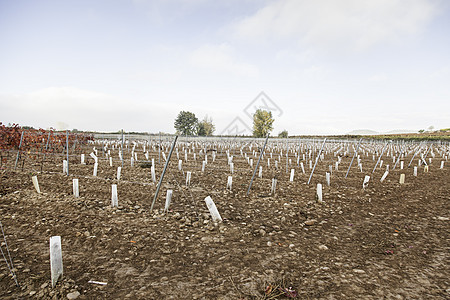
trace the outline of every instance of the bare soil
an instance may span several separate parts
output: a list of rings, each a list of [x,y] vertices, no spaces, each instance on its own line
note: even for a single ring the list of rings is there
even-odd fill
[[[79,163],[79,157],[71,157],[70,176],[62,175],[62,158],[47,157],[40,173],[39,157],[35,163],[30,157],[22,169],[15,170],[10,166],[0,173],[0,216],[20,287],[16,286],[4,262],[0,262],[0,299],[66,299],[79,291],[78,299],[287,299],[291,296],[301,299],[450,299],[449,273],[450,163],[440,170],[440,160],[436,157],[426,174],[421,166],[417,177],[413,176],[413,167],[393,170],[384,182],[379,183],[386,166],[376,169],[366,189],[361,188],[364,176],[370,174],[376,162],[371,156],[363,157],[363,173],[354,164],[348,178],[344,178],[352,156],[343,158],[338,171],[333,169],[330,187],[325,184],[325,173],[336,159],[331,152],[319,163],[311,182],[307,183],[311,171],[305,161],[305,175],[292,156],[295,179],[290,183],[283,156],[277,171],[273,165],[267,169],[267,154],[263,161],[263,178],[255,178],[250,194],[245,195],[253,172],[244,158],[236,154],[232,191],[226,191],[227,176],[231,176],[224,151],[218,151],[216,160],[209,159],[205,172],[201,173],[201,160],[198,154],[196,162],[190,153],[187,162],[183,162],[183,171],[179,171],[175,154],[172,159],[154,209],[149,211],[157,185],[151,181],[150,168],[131,167],[129,159],[123,168],[121,182],[115,179],[118,161],[111,168],[107,160],[100,160],[98,176],[92,177],[92,158],[86,166]],[[50,282],[49,237],[61,235],[63,254],[64,276],[53,289]],[[207,195],[212,197],[223,219],[223,223],[213,224],[204,200]],[[118,184],[119,208],[111,208],[111,184]],[[163,212],[166,190],[173,189],[172,204],[168,213]],[[80,199],[72,195],[72,178],[78,178],[80,183]],[[317,203],[315,195],[317,182],[323,184],[323,203]],[[37,174],[42,194],[35,192],[31,179],[32,174]],[[278,178],[276,194],[269,193],[274,175]],[[191,186],[186,187],[184,173],[192,170]],[[156,172],[158,181],[164,165],[158,163]],[[400,173],[406,173],[406,184],[399,184]],[[108,283],[104,285],[87,283],[91,280]],[[257,158],[249,151],[256,164]],[[155,151],[151,157],[158,159]]]

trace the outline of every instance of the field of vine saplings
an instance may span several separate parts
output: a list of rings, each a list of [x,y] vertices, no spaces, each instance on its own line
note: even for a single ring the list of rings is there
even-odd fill
[[[107,137],[46,131],[22,131],[18,128],[13,132],[1,132],[0,207],[2,261],[0,265],[0,299],[34,298],[39,299],[449,299],[449,260],[450,146],[448,142],[425,142],[319,139],[196,138],[192,137],[121,135]]]

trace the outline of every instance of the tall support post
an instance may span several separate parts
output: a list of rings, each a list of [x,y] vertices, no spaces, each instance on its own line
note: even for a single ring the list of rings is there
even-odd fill
[[[123,149],[124,139],[124,132],[122,128],[121,133],[121,153],[122,169],[124,165]]]
[[[402,149],[402,150],[398,156],[398,157],[392,169],[393,170],[395,169],[398,163],[399,162],[402,155],[402,154],[406,151]]]
[[[346,174],[345,177],[346,179],[348,175],[353,162],[355,157],[356,156],[359,149],[360,144],[362,140],[362,138],[361,138],[358,143],[357,146],[356,150],[355,151],[350,164]]]
[[[158,164],[162,163],[161,162],[161,132],[159,132],[159,157]]]
[[[69,174],[69,132],[67,129],[66,134],[66,155],[67,167],[66,171],[67,173],[67,177]]]
[[[311,180],[315,169],[321,154],[324,147],[325,143],[327,139],[326,137],[323,142],[322,146],[316,158],[314,166],[311,173],[307,184],[309,184]]]
[[[289,149],[288,142],[288,138],[286,138],[286,173],[288,173],[288,155]]]
[[[425,157],[426,158],[433,145],[431,144],[429,148],[428,147],[427,151],[423,157],[422,160],[423,161],[425,165],[429,165],[426,163]]]
[[[382,152],[379,157],[375,166],[374,165],[374,170],[373,168],[372,174],[375,172],[376,168],[378,165],[381,159],[382,155],[383,155],[388,144],[387,141],[384,147],[383,146]]]
[[[168,157],[165,165],[161,176],[157,187],[153,201],[151,206],[150,211],[151,212],[156,201],[160,188],[170,160],[172,154],[177,140],[178,136],[176,136],[173,143]]]
[[[417,151],[415,152],[408,165],[408,169],[409,168],[416,155],[421,151],[421,146],[422,142],[419,146]]]
[[[15,169],[17,168],[18,158],[19,160],[20,151],[23,139],[24,131],[22,131],[21,136],[21,137],[18,150],[16,158],[14,170]]]
[[[257,163],[254,170],[249,186],[247,192],[247,196],[249,193],[251,188],[255,175],[260,163],[260,161],[263,155],[265,148],[267,144],[268,140],[270,134],[268,134],[265,141],[264,145],[262,149]]]
[[[10,251],[8,246],[3,228],[1,221],[0,222],[0,226],[4,242],[3,242],[1,248],[0,246],[0,251],[12,276],[15,282],[17,287],[20,287],[18,283],[17,278],[15,272],[15,268],[13,264],[13,261],[11,257]],[[2,248],[4,243],[5,246],[7,251],[9,262],[8,264],[8,258],[7,260],[6,255],[4,252]]]
[[[151,148],[152,138],[149,134],[148,139],[148,149],[150,149]],[[148,150],[147,151],[148,153]]]
[[[41,173],[43,169],[43,164],[45,159],[49,144],[50,140],[51,131],[49,131],[47,140],[46,144],[45,149],[41,163]]]

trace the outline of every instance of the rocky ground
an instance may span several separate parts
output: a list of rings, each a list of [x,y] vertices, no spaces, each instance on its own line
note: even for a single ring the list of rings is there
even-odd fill
[[[362,182],[375,163],[371,157],[364,158],[365,173],[353,168],[348,178],[344,178],[351,157],[344,158],[338,171],[333,171],[330,187],[325,184],[326,162],[320,162],[310,185],[306,184],[310,170],[303,174],[297,166],[294,182],[289,182],[289,173],[272,168],[254,181],[250,194],[246,194],[252,171],[243,159],[236,158],[232,191],[226,190],[228,171],[225,158],[218,155],[217,161],[208,163],[205,173],[201,173],[201,161],[186,163],[182,169],[192,171],[191,185],[186,187],[184,173],[178,170],[176,161],[171,163],[154,210],[149,210],[157,186],[151,181],[149,169],[125,166],[119,183],[115,178],[117,163],[113,168],[100,161],[98,177],[92,177],[92,161],[85,165],[73,162],[70,176],[61,174],[62,164],[55,160],[47,160],[41,174],[35,165],[14,171],[11,167],[0,172],[0,215],[19,285],[15,285],[4,261],[0,262],[0,299],[275,299],[450,299],[449,268],[450,168],[439,169],[439,159],[432,163],[426,174],[421,167],[416,178],[411,168],[393,170],[384,182],[379,183],[385,167],[377,169],[366,189],[362,189]],[[50,282],[49,237],[61,235],[63,254],[64,276],[53,289]],[[212,197],[223,219],[223,223],[214,223],[204,202],[206,196]],[[118,183],[119,208],[111,208],[111,186]],[[173,189],[173,201],[168,213],[163,212],[166,189]],[[315,191],[317,182],[324,184],[323,203],[316,202]],[[72,193],[72,178],[78,178],[80,183],[80,198],[75,198]],[[32,185],[31,176],[37,174],[42,193],[38,194]],[[278,178],[276,194],[269,193],[273,176]],[[400,173],[406,173],[406,184],[398,184]],[[160,164],[157,169],[158,177],[162,169]],[[89,281],[108,283],[100,285]]]

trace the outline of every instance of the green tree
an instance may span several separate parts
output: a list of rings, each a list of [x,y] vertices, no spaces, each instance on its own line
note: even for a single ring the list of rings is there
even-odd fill
[[[286,130],[284,130],[278,134],[278,137],[283,138],[287,138],[288,136],[288,131]]]
[[[198,120],[194,113],[186,111],[181,111],[178,115],[174,123],[174,126],[176,130],[177,134],[187,135],[191,135],[195,134],[198,122]]]
[[[274,120],[271,112],[260,109],[258,109],[253,116],[253,136],[258,137],[263,137],[267,136],[268,133],[273,130],[273,124]]]
[[[197,132],[198,135],[201,136],[211,136],[215,130],[215,126],[212,121],[212,119],[205,116],[205,117],[202,121],[198,123]]]

